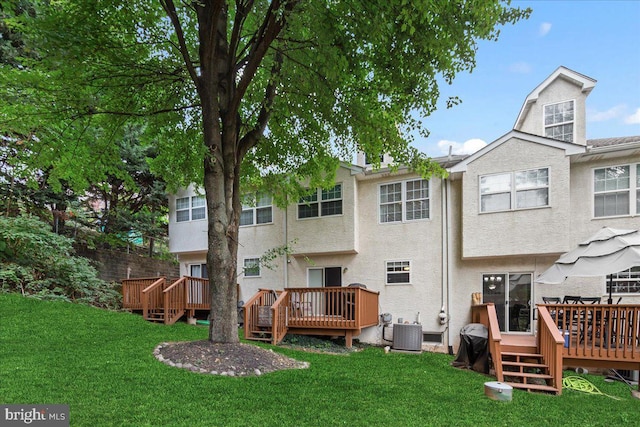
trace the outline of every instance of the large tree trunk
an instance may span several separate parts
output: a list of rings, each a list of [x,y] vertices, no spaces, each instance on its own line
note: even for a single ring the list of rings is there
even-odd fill
[[[208,246],[207,263],[211,292],[211,306],[209,339],[214,342],[230,343],[239,341],[237,326],[237,294],[236,277],[239,217],[241,208],[239,193],[240,171],[241,158],[236,151],[238,140],[235,114],[229,113],[229,103],[232,96],[234,78],[231,64],[228,59],[229,49],[226,38],[227,16],[226,5],[217,11],[212,3],[205,3],[203,8],[199,9],[200,60],[201,72],[198,88],[202,104],[204,142],[207,149],[204,162],[204,183],[206,195],[208,216]]]
[[[237,292],[236,279],[237,257],[238,216],[233,208],[228,204],[234,197],[227,198],[225,188],[236,186],[233,182],[229,183],[224,174],[219,171],[207,171],[205,175],[205,187],[207,196],[208,216],[208,245],[207,264],[211,289],[211,303],[209,339],[214,342],[230,343],[239,341],[237,325]]]

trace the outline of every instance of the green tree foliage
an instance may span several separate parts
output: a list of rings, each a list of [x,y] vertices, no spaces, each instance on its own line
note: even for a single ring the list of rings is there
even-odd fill
[[[149,162],[156,157],[154,146],[144,144],[138,139],[142,132],[142,127],[126,125],[123,139],[116,142],[120,155],[120,162],[114,166],[118,169],[117,173],[108,173],[104,181],[92,184],[86,193],[89,195],[87,208],[94,213],[95,224],[101,232],[108,233],[122,234],[133,230],[146,236],[166,237],[167,231],[166,216],[168,212],[168,204],[164,180],[151,172]]]
[[[298,198],[304,187],[330,186],[340,158],[349,159],[357,149],[375,159],[382,153],[390,153],[397,163],[411,166],[424,177],[444,173],[437,165],[410,145],[412,130],[426,131],[414,115],[426,116],[434,110],[439,94],[436,76],[450,83],[457,73],[474,68],[477,39],[497,40],[500,25],[516,22],[529,14],[498,0],[347,0],[343,1],[261,0],[144,1],[140,0],[60,0],[55,2],[35,1],[36,19],[24,14],[11,19],[9,25],[24,32],[28,44],[41,54],[36,60],[23,59],[21,68],[0,68],[1,94],[11,107],[0,109],[0,127],[25,136],[25,151],[38,152],[37,156],[22,155],[25,164],[54,165],[48,180],[54,185],[69,181],[75,190],[103,180],[109,173],[117,173],[117,140],[122,139],[126,121],[147,120],[145,139],[155,144],[159,154],[151,165],[174,189],[194,182],[204,187],[207,201],[209,274],[212,285],[211,340],[227,342],[236,340],[236,283],[238,227],[243,192],[267,187],[281,204]]]
[[[73,256],[72,240],[51,232],[46,224],[31,216],[26,215],[14,218],[0,216],[0,290],[7,292],[20,292],[24,295],[30,295],[47,299],[59,299],[109,308],[116,308],[120,306],[120,295],[112,285],[97,278],[97,273],[86,258]]]

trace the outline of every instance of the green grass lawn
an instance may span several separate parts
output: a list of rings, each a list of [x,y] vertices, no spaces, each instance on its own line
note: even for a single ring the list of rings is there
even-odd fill
[[[165,341],[201,340],[207,337],[206,327],[179,324],[168,326],[146,322],[138,315],[105,311],[89,307],[59,302],[46,302],[0,293],[0,403],[47,404],[69,404],[71,425],[104,426],[319,426],[338,425],[361,426],[439,426],[468,425],[483,426],[562,425],[587,426],[640,425],[640,401],[632,398],[628,387],[620,382],[605,383],[600,376],[586,375],[601,391],[620,399],[565,390],[560,397],[513,390],[512,402],[496,402],[485,397],[483,383],[494,379],[480,374],[451,367],[452,356],[440,354],[411,355],[395,353],[385,354],[381,348],[372,348],[348,355],[318,354],[276,347],[275,351],[311,363],[310,369],[281,371],[258,377],[227,377],[198,374],[170,367],[157,361],[151,354],[156,345]]]

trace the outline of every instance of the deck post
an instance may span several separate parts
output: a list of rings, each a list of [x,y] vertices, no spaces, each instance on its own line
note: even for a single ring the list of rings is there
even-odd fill
[[[352,347],[353,334],[353,330],[346,330],[345,333],[345,344],[346,348],[351,349]]]

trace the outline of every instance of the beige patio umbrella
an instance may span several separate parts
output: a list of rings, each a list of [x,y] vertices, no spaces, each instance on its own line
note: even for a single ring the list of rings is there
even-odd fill
[[[579,244],[577,248],[563,255],[548,269],[535,279],[535,283],[552,284],[560,284],[569,276],[589,277],[610,275],[633,267],[640,266],[640,230],[626,230],[604,227],[587,240]],[[612,303],[611,286],[609,286],[609,295],[608,304]]]

